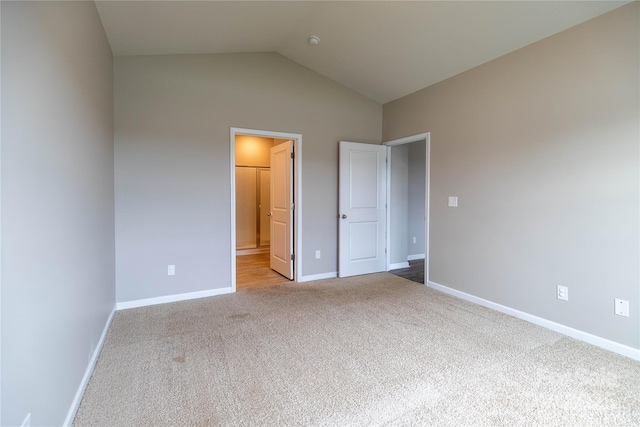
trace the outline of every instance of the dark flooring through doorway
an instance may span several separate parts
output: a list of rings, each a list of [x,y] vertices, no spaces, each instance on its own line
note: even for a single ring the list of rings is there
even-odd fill
[[[409,261],[409,267],[407,268],[398,269],[389,271],[389,273],[393,274],[400,277],[419,283],[424,284],[424,269],[425,263],[424,258],[420,260]]]

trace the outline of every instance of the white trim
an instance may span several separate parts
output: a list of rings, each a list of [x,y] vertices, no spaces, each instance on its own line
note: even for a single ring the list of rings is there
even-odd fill
[[[390,271],[392,269],[391,264],[391,213],[390,215],[391,204],[391,147],[387,147],[387,151],[386,174],[386,190],[387,194],[386,213],[386,248],[385,252],[386,262],[386,271]]]
[[[428,131],[425,135],[426,141],[426,149],[425,184],[426,195],[425,196],[425,248],[424,279],[425,283],[429,283],[429,264],[430,260],[429,256],[430,240],[430,162],[431,158],[430,151],[430,134]]]
[[[264,247],[259,247],[261,248],[245,249],[237,250],[236,252],[236,256],[241,256],[259,254],[269,253],[271,249]]]
[[[561,324],[493,302],[446,286],[433,282],[428,281],[427,286],[445,293],[471,302],[497,311],[529,322],[537,325],[582,341],[636,360],[640,361],[640,350],[623,344],[619,343]]]
[[[429,275],[429,271],[430,221],[430,136],[430,132],[422,133],[381,143],[389,147],[426,140],[425,179],[425,249],[424,260],[425,258],[424,273],[425,283],[428,283]],[[387,203],[387,264],[390,268],[390,219],[390,203]],[[388,178],[390,175],[389,171],[390,165],[390,160],[387,165],[388,171]],[[387,186],[388,194],[390,190],[390,181]]]
[[[430,132],[422,133],[393,140],[387,141],[382,143],[382,145],[389,146],[394,146],[406,144],[420,141],[425,139],[429,141]]]
[[[236,133],[233,127],[230,130],[230,218],[231,222],[230,227],[231,253],[231,284],[232,292],[236,292],[236,199],[235,167],[235,139]]]
[[[102,333],[91,358],[88,364],[84,375],[73,400],[63,425],[66,426],[71,426],[75,417],[85,391],[93,372],[110,326],[114,317],[117,308],[114,306],[107,320]]]
[[[2,165],[3,163],[1,158],[2,148],[2,133],[0,130],[0,177],[4,175],[2,172]],[[2,226],[1,211],[2,213],[1,201],[0,204],[0,242],[2,242]],[[0,387],[0,420],[2,420],[2,406],[1,402],[3,401],[2,396],[2,387]],[[2,272],[2,246],[0,243],[0,273]],[[2,324],[2,310],[1,308],[2,304],[0,304],[0,331],[3,331]],[[2,73],[0,69],[0,99],[2,99],[1,95],[2,91]],[[0,302],[2,300],[1,296],[2,292],[2,274],[0,274]],[[1,101],[0,104],[0,129],[2,129],[2,117]],[[0,360],[2,353],[2,334],[0,334]],[[2,363],[0,363],[0,378],[2,378]],[[0,5],[0,23],[2,22],[1,17],[1,12],[2,8]],[[0,40],[1,38],[1,27],[0,29]],[[2,199],[0,190],[0,201]],[[0,44],[1,46],[1,39]]]
[[[413,255],[408,255],[407,258],[408,261],[419,260],[425,259],[425,254],[415,254]]]
[[[179,294],[143,299],[121,302],[117,302],[117,310],[121,310],[167,303],[189,300],[226,294],[234,292],[234,291],[230,286],[225,288],[222,288]]]
[[[337,276],[337,272],[330,272],[328,273],[324,273],[312,275],[304,276],[300,277],[299,282],[307,282],[320,280],[336,278]]]
[[[389,270],[387,271],[398,269],[406,268],[410,267],[409,262],[402,262],[400,263],[394,263],[389,265]]]
[[[236,135],[241,135],[294,140],[294,146],[295,156],[294,163],[294,201],[295,205],[294,216],[294,244],[293,253],[295,254],[294,269],[294,280],[300,282],[302,269],[302,205],[302,134],[280,132],[230,127],[230,166],[231,226],[231,292],[236,292],[236,234],[235,211],[236,207],[235,192],[235,141]]]

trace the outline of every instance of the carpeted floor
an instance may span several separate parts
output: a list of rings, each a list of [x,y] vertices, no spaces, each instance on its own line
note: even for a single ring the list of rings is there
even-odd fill
[[[397,425],[573,425],[640,425],[640,363],[488,309],[449,296],[390,274],[383,274],[253,289],[211,298],[119,311],[116,315],[75,420],[75,425],[214,425],[259,426],[310,425],[314,426]]]

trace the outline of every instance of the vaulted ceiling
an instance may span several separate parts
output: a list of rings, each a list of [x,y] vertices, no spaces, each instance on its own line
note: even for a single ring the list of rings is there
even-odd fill
[[[97,1],[97,6],[114,55],[138,55],[251,52],[277,52],[380,103],[386,103],[508,53],[628,3],[624,1],[362,1],[349,2],[339,1]],[[321,42],[315,46],[308,44],[310,35],[318,36]]]

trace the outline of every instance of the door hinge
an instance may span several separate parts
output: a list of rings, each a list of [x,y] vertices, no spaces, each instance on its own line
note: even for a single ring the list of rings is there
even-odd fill
[[[295,154],[292,150],[291,155],[291,159],[295,159]]]
[[[291,210],[295,210],[295,203],[291,203]]]
[[[295,254],[291,254],[291,261],[295,261]]]

